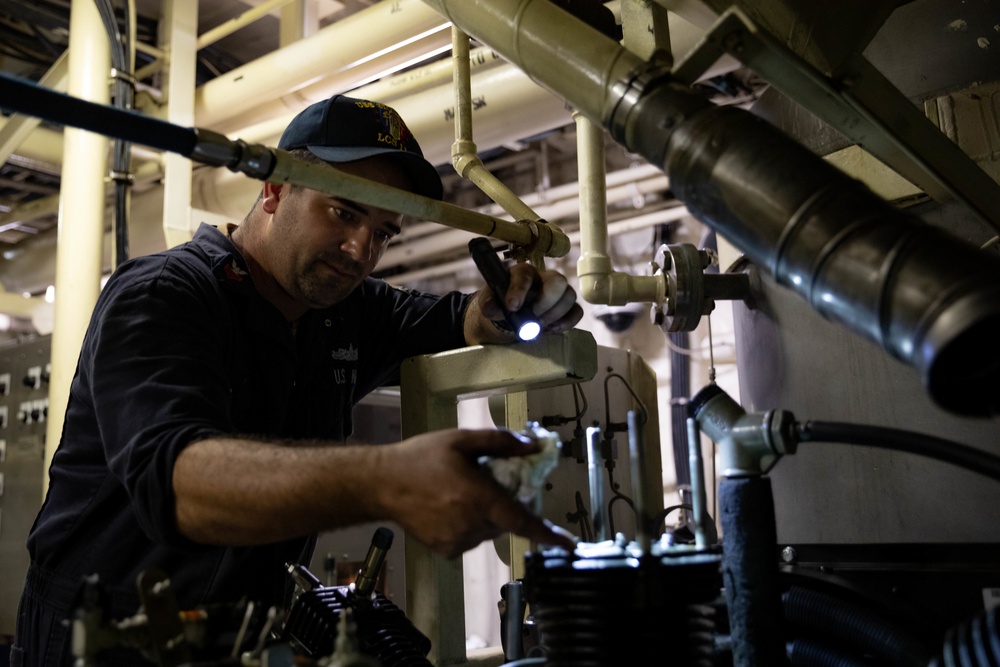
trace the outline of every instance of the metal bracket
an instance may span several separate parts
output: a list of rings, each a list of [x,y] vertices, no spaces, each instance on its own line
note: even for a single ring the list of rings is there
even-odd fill
[[[935,199],[944,200],[950,195],[965,205],[993,229],[1000,230],[1000,186],[937,127],[907,98],[859,53],[847,58],[832,76],[825,75],[753,22],[743,11],[734,7],[723,13],[698,45],[672,70],[675,79],[690,85],[725,53],[737,59],[785,94]]]

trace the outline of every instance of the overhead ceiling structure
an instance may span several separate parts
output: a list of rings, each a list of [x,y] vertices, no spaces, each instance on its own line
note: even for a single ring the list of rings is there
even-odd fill
[[[228,0],[199,3],[193,124],[272,146],[288,118],[310,102],[337,92],[350,92],[391,103],[401,111],[444,177],[447,201],[496,215],[501,212],[475,186],[457,176],[449,163],[453,129],[449,29],[444,18],[417,0],[367,2],[360,0]],[[835,118],[821,113],[823,88],[808,89],[808,77],[775,59],[760,56],[750,68],[719,49],[713,56],[700,42],[721,14],[734,7],[821,73],[832,74],[862,52],[892,80],[902,81],[902,93],[914,103],[982,79],[996,64],[996,48],[990,49],[991,27],[982,28],[993,3],[957,8],[942,0],[860,2],[855,13],[799,1],[661,0],[658,4],[669,11],[669,27],[647,26],[652,39],[666,37],[673,62],[694,73],[692,87],[717,104],[748,107],[826,155],[856,143]],[[473,43],[474,136],[488,169],[550,219],[571,233],[577,223],[575,130],[569,106],[488,47]],[[8,293],[40,296],[52,284],[62,151],[61,128],[40,124],[14,132],[4,117],[0,137],[0,244],[4,245],[0,282]],[[3,70],[60,89],[61,60],[69,42],[70,1],[49,0],[29,3],[0,0],[0,45]],[[630,220],[676,222],[683,210],[662,173],[608,139],[609,221],[634,230]],[[437,286],[454,277],[455,263],[464,260],[463,236],[436,225],[414,220],[379,268],[384,277]],[[136,107],[144,113],[159,115],[167,102],[160,47],[166,3],[144,0],[135,4]],[[134,253],[152,252],[169,243],[155,218],[162,215],[162,156],[134,145],[133,211],[129,226]],[[195,165],[192,199],[195,217],[207,221],[238,220],[248,208],[257,186],[240,175]],[[559,0],[556,4],[627,38],[622,12],[636,3]],[[918,64],[898,53],[900,38],[916,33],[947,67]],[[127,2],[114,3],[124,27]],[[902,179],[899,192],[921,192]],[[889,146],[886,155],[907,154]],[[229,33],[226,26],[237,23],[242,27]]]
[[[310,102],[340,91],[386,101],[397,107],[417,134],[429,158],[440,166],[449,201],[468,207],[490,206],[491,201],[450,167],[450,145],[453,137],[449,24],[419,2],[307,1],[305,13],[287,14],[297,3],[277,0],[202,2],[198,15],[199,46],[196,61],[195,125],[273,146],[286,120]],[[548,202],[550,189],[570,185],[576,178],[574,130],[569,109],[487,48],[473,49],[476,103],[475,139],[488,166],[516,192],[532,195],[540,203]],[[0,134],[5,161],[0,172],[0,241],[6,251],[0,264],[0,280],[8,293],[41,295],[52,282],[52,258],[57,218],[62,129],[34,122],[30,133]],[[69,43],[70,2],[27,3],[0,1],[0,32],[3,70],[65,91],[65,82],[51,82]],[[132,158],[136,168],[130,229],[135,253],[151,252],[164,245],[159,226],[148,221],[160,214],[162,168],[156,153],[135,145]],[[136,87],[136,107],[149,114],[160,113],[165,94],[156,58],[163,8],[153,0],[142,0],[135,5],[135,71],[146,74]],[[252,202],[253,183],[224,171],[195,167],[194,206],[213,222],[212,214],[238,220]],[[762,81],[726,62],[702,83],[706,95],[727,103],[750,104],[764,88]],[[609,205],[626,209],[619,216],[632,217],[679,204],[671,197],[663,175],[637,183],[628,193],[621,187]],[[382,270],[385,275],[406,274],[461,255],[460,243],[440,248],[426,238],[421,251],[392,251]],[[677,15],[671,39],[681,49],[689,49],[703,32]],[[421,15],[421,25],[373,25],[377,5],[391,14]],[[610,170],[648,165],[609,142]],[[552,221],[575,225],[573,200],[555,191],[564,203],[552,212]],[[615,4],[581,3],[576,11],[598,12],[614,31]],[[349,36],[362,32],[364,48],[379,49],[371,30],[387,32],[383,50],[360,52]],[[217,39],[211,35],[257,11],[260,17]],[[301,45],[281,32],[298,20]],[[401,240],[440,230],[418,225]],[[317,49],[325,49],[342,60],[338,63],[317,57]],[[115,3],[121,25],[126,22],[125,2]]]

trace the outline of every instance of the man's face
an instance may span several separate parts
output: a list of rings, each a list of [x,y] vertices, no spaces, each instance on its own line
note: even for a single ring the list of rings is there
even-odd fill
[[[303,188],[292,189],[288,184],[281,187],[269,232],[267,265],[271,274],[283,289],[297,302],[310,308],[329,307],[343,300],[372,272],[388,245],[390,239],[400,232],[401,214]],[[339,170],[402,189],[410,189],[410,184],[403,171],[392,160],[376,157],[355,162],[336,165]]]

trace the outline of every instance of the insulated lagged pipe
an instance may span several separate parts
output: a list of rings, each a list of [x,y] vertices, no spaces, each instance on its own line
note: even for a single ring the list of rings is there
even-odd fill
[[[917,370],[931,398],[946,410],[970,416],[992,416],[1000,407],[1000,279],[1000,259],[900,211],[763,120],[735,107],[717,107],[671,78],[665,64],[643,60],[546,0],[425,0],[465,32],[480,40],[595,122],[609,129],[614,139],[667,172],[674,192],[697,218],[727,238],[752,261],[809,302],[825,318],[842,323]]]

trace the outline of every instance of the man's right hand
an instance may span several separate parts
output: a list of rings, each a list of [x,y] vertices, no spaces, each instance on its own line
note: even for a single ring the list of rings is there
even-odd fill
[[[379,447],[379,469],[384,472],[385,483],[380,485],[376,497],[388,518],[395,521],[411,536],[446,558],[454,558],[484,541],[511,531],[539,544],[574,548],[573,540],[531,512],[492,478],[488,471],[477,463],[481,456],[508,457],[535,453],[540,448],[532,439],[504,430],[474,430],[452,429],[417,435],[398,444]]]

